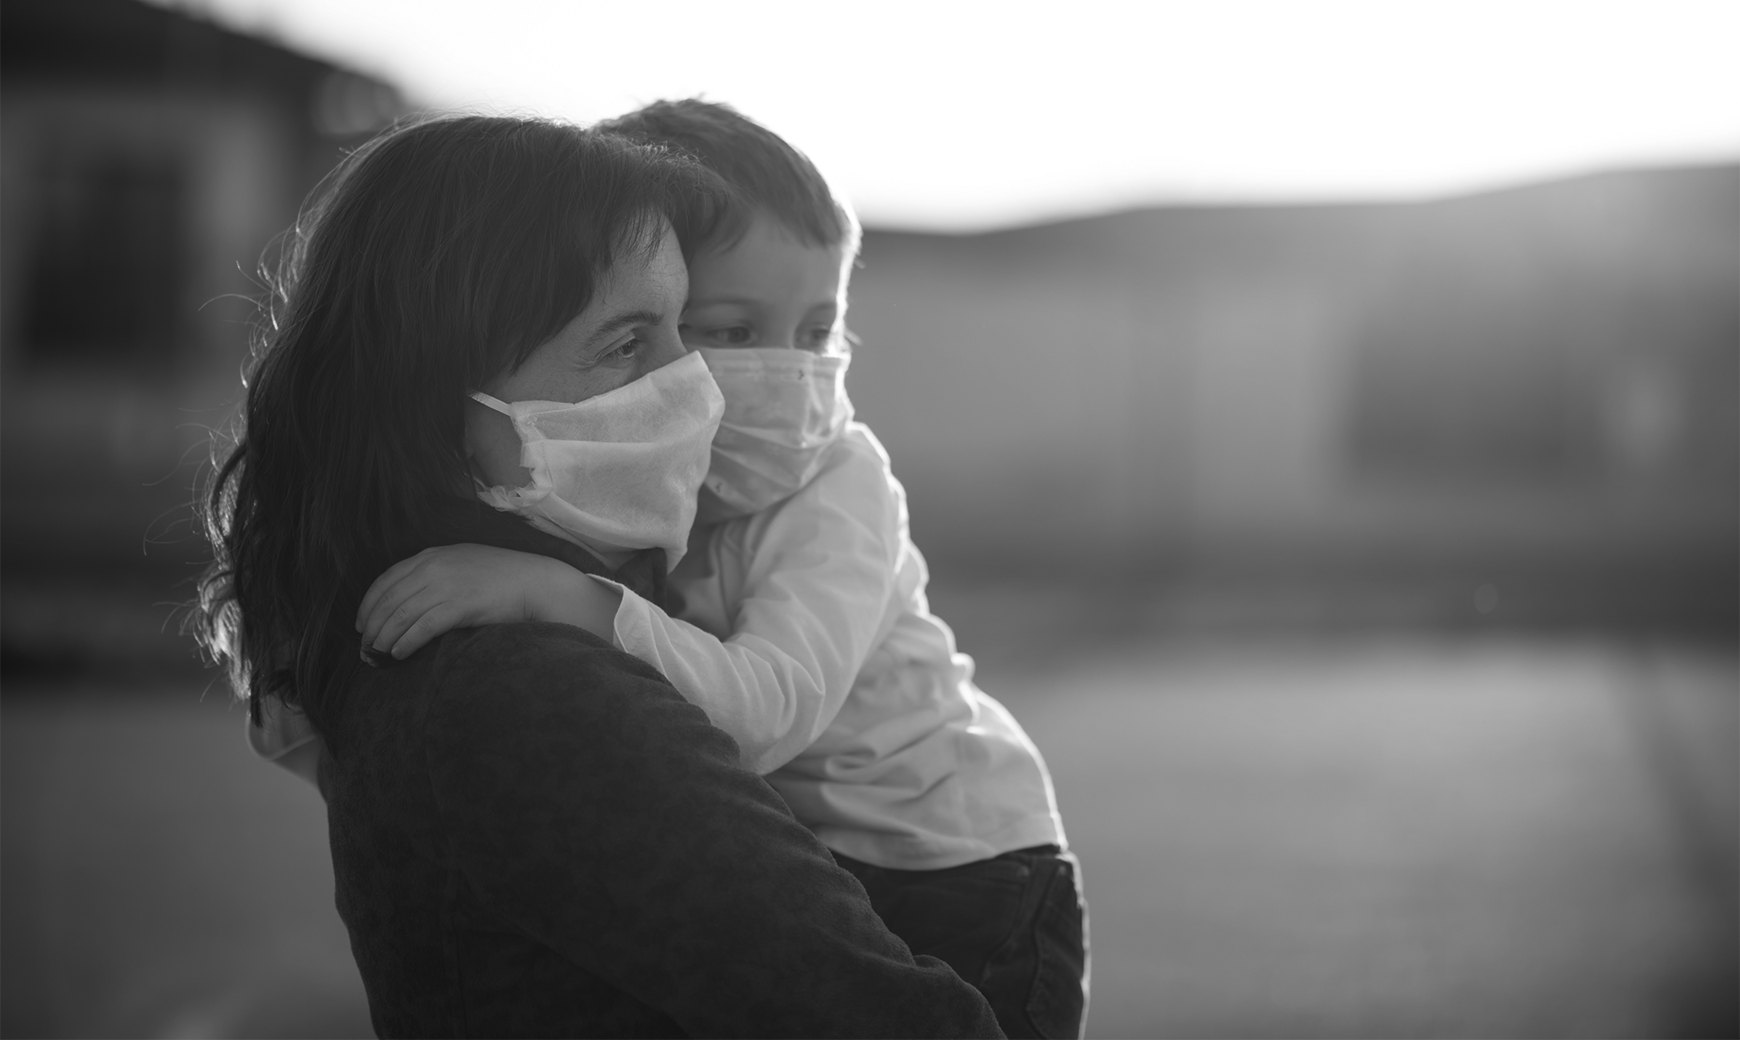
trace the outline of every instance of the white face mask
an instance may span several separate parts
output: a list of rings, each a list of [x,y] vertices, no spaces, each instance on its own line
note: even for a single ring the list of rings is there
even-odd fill
[[[825,452],[837,439],[854,414],[843,384],[849,356],[821,355],[790,348],[698,348],[725,398],[724,416],[713,441],[711,465],[699,497],[699,522],[705,524],[755,513],[797,492],[815,476]]]
[[[522,443],[521,465],[532,472],[532,483],[522,488],[479,487],[479,498],[496,508],[524,515],[537,527],[602,554],[617,554],[655,547],[666,549],[668,566],[674,567],[685,551],[696,508],[697,491],[708,467],[710,443],[724,408],[720,391],[702,360],[690,354],[617,389],[578,403],[522,401],[509,404],[481,392],[470,395],[478,402],[511,418]]]

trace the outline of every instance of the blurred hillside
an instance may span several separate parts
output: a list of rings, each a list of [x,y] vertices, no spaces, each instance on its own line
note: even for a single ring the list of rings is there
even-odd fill
[[[953,596],[980,597],[999,625],[1045,625],[1002,590],[1007,584],[1079,582],[1082,602],[1168,626],[1525,624],[1650,626],[1732,634],[1735,627],[1740,374],[1740,167],[1611,173],[1440,202],[1322,207],[1163,208],[978,235],[867,232],[849,320],[862,339],[849,384],[861,414],[882,436],[911,495],[917,536]],[[124,0],[12,0],[3,8],[3,250],[0,254],[0,544],[7,654],[61,640],[60,654],[159,645],[166,606],[133,644],[120,635],[141,603],[184,601],[202,551],[188,507],[210,437],[231,415],[262,283],[253,272],[310,188],[348,148],[405,108],[392,86],[167,9]]]
[[[911,494],[919,542],[944,564],[985,573],[1035,569],[1146,581],[1195,575],[1438,576],[1526,575],[1524,584],[1642,591],[1652,612],[1734,620],[1740,377],[1740,168],[1728,166],[1605,174],[1432,203],[1294,208],[1160,209],[974,236],[867,233],[849,321],[863,340],[850,379],[860,414],[878,430]]]

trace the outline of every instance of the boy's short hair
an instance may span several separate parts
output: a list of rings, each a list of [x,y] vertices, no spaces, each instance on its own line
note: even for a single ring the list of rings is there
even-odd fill
[[[668,148],[692,157],[721,176],[731,191],[724,213],[709,238],[698,243],[701,252],[731,247],[745,234],[755,210],[765,211],[805,245],[830,247],[845,244],[849,256],[857,253],[861,231],[853,214],[833,196],[824,177],[809,159],[776,134],[727,105],[694,99],[659,101],[598,125],[599,129]]]

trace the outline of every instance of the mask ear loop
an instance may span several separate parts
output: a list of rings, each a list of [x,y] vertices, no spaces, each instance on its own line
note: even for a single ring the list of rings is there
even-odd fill
[[[469,393],[469,398],[484,406],[504,415],[512,421],[514,417],[512,409],[507,403],[480,391]],[[480,488],[488,486],[473,472],[473,478]],[[474,457],[468,445],[465,452],[468,460]]]
[[[482,405],[509,417],[513,418],[513,411],[510,405],[492,396],[477,390],[468,395],[473,400]]]

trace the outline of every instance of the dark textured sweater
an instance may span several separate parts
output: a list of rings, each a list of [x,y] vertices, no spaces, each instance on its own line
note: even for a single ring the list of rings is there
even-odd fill
[[[736,745],[649,666],[576,628],[540,622],[454,630],[395,667],[358,668],[347,679],[319,776],[327,800],[338,902],[381,1036],[1001,1036],[984,998],[939,960],[913,957],[874,914],[864,892],[760,778],[739,767]],[[590,556],[505,516],[465,510],[441,537],[542,552],[594,572],[602,569]],[[643,570],[634,584],[657,591]]]

